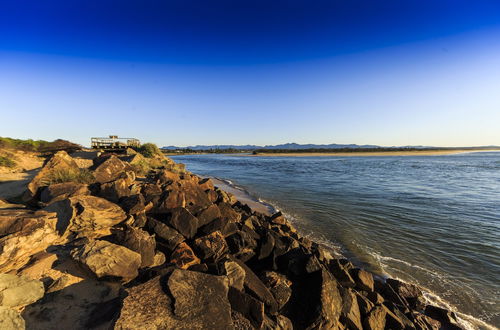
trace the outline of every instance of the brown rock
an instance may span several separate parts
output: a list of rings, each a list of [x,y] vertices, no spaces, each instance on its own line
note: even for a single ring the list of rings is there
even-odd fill
[[[172,210],[171,215],[168,220],[169,225],[175,229],[180,233],[187,238],[193,238],[199,228],[198,219],[191,214],[187,209],[180,207]]]
[[[352,277],[352,279],[356,282],[356,286],[359,290],[363,290],[369,292],[374,291],[374,282],[373,275],[370,273],[362,269],[356,268],[351,270],[350,269],[349,273]]]
[[[169,252],[173,251],[177,245],[185,240],[184,236],[183,236],[178,232],[174,229],[152,218],[148,218],[147,225],[148,228],[155,233],[157,238],[161,239],[164,243]]]
[[[144,197],[140,194],[136,194],[134,195],[128,196],[121,199],[120,204],[121,207],[129,214],[137,214],[141,212],[145,211],[145,201]]]
[[[364,320],[363,325],[365,329],[370,330],[383,330],[385,329],[386,321],[386,310],[384,307],[380,306],[375,306]]]
[[[275,299],[278,304],[278,309],[281,310],[289,300],[292,294],[292,282],[285,277],[287,276],[271,271],[265,271],[260,277],[264,284],[270,291],[273,295]]]
[[[108,200],[115,203],[119,202],[121,198],[131,195],[131,191],[128,186],[129,185],[126,179],[122,178],[109,182],[101,184],[99,194],[99,196]]]
[[[97,182],[102,183],[110,182],[116,180],[122,176],[126,176],[125,171],[132,171],[132,167],[127,163],[123,162],[114,155],[113,155],[96,158],[94,161],[94,165],[90,168],[95,171],[93,172]]]
[[[455,330],[462,329],[458,326],[457,319],[455,313],[445,309],[435,306],[427,305],[424,312],[426,316],[430,317],[432,319],[439,321],[443,329],[448,329]]]
[[[162,170],[158,173],[157,178],[157,180],[161,183],[169,183],[181,180],[179,174],[173,172],[168,170]]]
[[[6,272],[13,269],[17,269],[29,261],[29,258],[33,255],[44,250],[51,245],[63,243],[66,241],[58,235],[56,228],[57,218],[55,213],[40,211],[35,212],[24,209],[6,209],[0,211],[0,272]]]
[[[244,287],[245,278],[246,274],[245,270],[236,262],[228,260],[224,262],[224,267],[225,273],[229,281],[229,286],[234,288],[240,291],[242,291]]]
[[[205,179],[201,179],[199,182],[200,187],[205,191],[208,190],[214,190],[215,188],[213,183],[211,179],[209,178],[203,178]]]
[[[230,204],[223,202],[218,204],[218,207],[220,211],[222,219],[226,219],[230,222],[240,222],[241,220],[241,214],[240,214],[233,209]]]
[[[174,299],[174,315],[183,321],[184,327],[187,323],[191,329],[227,329],[232,328],[231,312],[231,308],[227,297],[228,293],[228,281],[226,277],[210,275],[202,273],[176,269],[168,279],[168,287],[171,294]]]
[[[58,220],[57,229],[61,234],[71,232],[76,233],[78,237],[101,237],[110,234],[109,228],[122,222],[128,217],[123,210],[117,205],[102,198],[91,196],[77,196],[54,203],[45,208],[46,211],[57,213]]]
[[[196,217],[198,218],[200,227],[209,223],[215,220],[216,219],[221,217],[221,213],[217,205],[213,204],[208,207],[197,214]]]
[[[170,257],[170,262],[176,265],[182,269],[186,269],[193,265],[200,263],[200,259],[196,256],[190,246],[184,242],[182,242],[175,248]]]
[[[411,308],[418,309],[424,306],[423,299],[422,300],[423,294],[419,287],[415,285],[403,282],[398,280],[392,279],[387,279],[386,282],[393,290],[398,296],[403,298],[408,303]]]
[[[341,288],[340,290],[342,297],[342,309],[340,317],[341,322],[351,329],[355,329],[362,330],[363,328],[361,324],[361,317],[357,298],[355,293],[350,289]]]
[[[193,246],[199,257],[203,259],[209,259],[214,261],[218,260],[228,252],[228,247],[223,235],[217,231],[207,235],[199,238],[194,241]]]
[[[41,281],[35,280],[22,276],[18,276],[10,274],[0,274],[0,306],[9,307],[23,307],[32,303],[33,303],[43,297],[45,292],[43,284]]]
[[[228,296],[231,307],[234,311],[241,313],[244,317],[250,321],[253,326],[257,329],[263,328],[265,317],[264,308],[264,304],[260,301],[241,291],[231,288],[230,287]]]
[[[141,264],[140,268],[149,267],[153,265],[154,263],[156,243],[154,237],[151,236],[146,232],[138,228],[127,227],[126,230],[122,231],[117,234],[119,244],[141,255]]]
[[[355,287],[356,283],[353,279],[349,273],[348,269],[345,268],[342,264],[339,259],[334,259],[330,261],[329,265],[329,269],[335,277],[340,284],[344,287]]]
[[[18,312],[10,308],[6,307],[0,306],[0,329],[7,330],[14,330],[25,329],[25,322],[24,320]]]
[[[83,246],[74,249],[71,253],[72,257],[77,261],[85,265],[99,278],[108,277],[121,278],[125,283],[137,277],[139,268],[141,264],[141,255],[131,250],[119,245],[113,244],[109,242],[100,240],[93,240]]]
[[[44,188],[41,192],[40,199],[41,202],[48,204],[65,199],[71,197],[82,195],[91,195],[87,185],[79,183],[71,182],[66,182],[64,183],[53,184]]]

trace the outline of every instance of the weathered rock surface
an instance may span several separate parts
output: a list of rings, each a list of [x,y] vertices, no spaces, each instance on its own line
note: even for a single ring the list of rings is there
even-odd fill
[[[138,228],[127,227],[124,231],[117,233],[118,238],[117,238],[119,245],[123,246],[141,255],[141,268],[148,267],[154,264],[155,252],[156,244],[155,239],[146,232]]]
[[[141,265],[141,255],[138,253],[119,245],[113,244],[109,242],[100,240],[93,240],[88,243],[72,251],[72,257],[87,267],[99,278],[108,277],[115,278],[119,278],[127,282],[138,276],[138,270]]]
[[[113,181],[121,177],[126,176],[126,171],[133,171],[132,167],[127,163],[123,162],[114,155],[109,156],[105,156],[98,158],[94,159],[94,165],[90,168],[93,170],[96,181],[100,183],[104,183]]]
[[[0,211],[0,272],[4,272],[22,267],[29,260],[30,256],[44,250],[50,245],[65,242],[58,234],[56,230],[57,217],[55,213],[40,211],[35,212],[24,209],[9,209]]]
[[[120,315],[115,325],[115,329],[135,329],[139,327],[147,329],[232,329],[231,308],[227,297],[228,287],[227,278],[190,271],[175,270],[169,277],[156,277],[143,284],[139,285],[128,290],[128,295],[124,300]],[[164,290],[168,290],[169,294]]]
[[[0,306],[0,329],[5,330],[16,330],[25,329],[25,322],[24,320],[19,313],[10,308],[6,307]]]
[[[79,183],[71,182],[61,183],[53,184],[44,188],[41,192],[40,197],[40,201],[44,203],[48,204],[62,200],[71,197],[82,195],[90,195],[90,191],[87,185]]]
[[[30,304],[38,300],[43,297],[45,291],[44,288],[43,283],[37,280],[30,279],[26,277],[9,274],[0,274],[0,306],[9,307],[22,307]]]
[[[178,267],[182,269],[186,269],[192,266],[200,263],[200,260],[195,254],[188,244],[184,242],[178,244],[172,253],[170,259],[170,263],[174,264]]]
[[[76,234],[77,237],[101,237],[110,234],[111,227],[124,221],[127,217],[126,213],[117,205],[99,197],[91,196],[76,196],[52,204],[44,209],[49,212],[56,212],[58,219],[57,228],[60,234],[69,234],[69,232]]]

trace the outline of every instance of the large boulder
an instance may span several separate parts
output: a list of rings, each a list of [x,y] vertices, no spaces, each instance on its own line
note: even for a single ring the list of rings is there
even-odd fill
[[[76,196],[52,204],[45,208],[46,211],[57,213],[58,221],[57,227],[61,234],[75,233],[79,237],[100,237],[111,234],[109,228],[126,220],[127,216],[121,207],[102,198],[91,196]]]
[[[394,293],[405,300],[411,308],[422,308],[424,305],[423,294],[421,290],[418,286],[390,278],[386,280],[387,285],[391,288],[387,288],[384,293],[390,298],[394,298]]]
[[[203,259],[209,259],[215,261],[219,260],[222,257],[228,252],[228,247],[223,235],[217,231],[210,234],[199,238],[194,241],[193,245],[198,256]]]
[[[192,329],[226,329],[232,327],[231,314],[231,308],[227,297],[228,293],[228,281],[226,277],[210,275],[197,272],[178,270],[174,270],[168,280],[168,287],[174,299],[174,312],[176,316],[184,320],[189,324]]]
[[[90,191],[87,185],[85,184],[73,182],[67,182],[63,183],[59,183],[50,185],[46,187],[41,190],[40,199],[41,202],[48,204],[62,200],[71,197],[82,195],[90,195]]]
[[[278,309],[281,310],[289,300],[292,294],[291,281],[287,279],[285,275],[272,271],[264,271],[260,277],[263,282],[273,295],[276,300],[278,304]]]
[[[169,253],[173,251],[177,245],[185,240],[185,237],[177,231],[169,226],[153,218],[147,218],[147,227],[149,231],[155,234],[159,245],[165,248]]]
[[[43,167],[32,180],[27,186],[27,190],[23,196],[23,201],[29,202],[38,197],[39,189],[40,188],[48,185],[56,174],[62,172],[74,172],[80,170],[77,164],[73,158],[68,155],[65,151],[59,151],[52,156],[44,165]]]
[[[199,227],[198,219],[190,213],[187,209],[182,207],[177,208],[173,209],[171,215],[168,220],[169,225],[175,229],[184,236],[189,239],[194,237]]]
[[[6,272],[19,268],[28,262],[30,257],[35,254],[44,250],[51,245],[65,242],[65,240],[59,236],[56,230],[56,225],[58,220],[55,213],[40,211],[35,212],[24,209],[6,209],[0,211],[0,272]]]
[[[9,307],[22,307],[33,303],[43,297],[45,292],[43,283],[37,280],[30,279],[26,277],[9,274],[0,274],[0,306]]]
[[[120,315],[115,325],[115,329],[137,329],[138,327],[146,329],[232,329],[231,308],[227,297],[228,291],[227,279],[223,277],[176,269],[169,277],[156,277],[143,284],[138,285],[127,290],[128,295],[124,300]]]
[[[121,177],[128,177],[126,172],[133,171],[133,169],[128,163],[124,162],[119,159],[114,155],[104,156],[95,159],[94,164],[91,168],[94,172],[95,179],[99,183],[104,183],[113,181]]]
[[[200,260],[195,254],[189,245],[184,242],[182,242],[175,248],[170,257],[170,263],[174,264],[178,267],[182,269],[186,269],[192,266],[200,263]]]
[[[130,182],[124,178],[120,178],[110,182],[104,183],[100,185],[99,196],[104,198],[112,202],[117,203],[119,202],[121,198],[126,197],[131,195],[132,193],[129,187]]]
[[[141,255],[125,247],[100,240],[91,240],[90,242],[72,251],[72,257],[77,261],[86,266],[99,278],[119,278],[125,282],[132,280],[138,275],[138,270],[141,265]]]
[[[117,239],[119,244],[127,248],[140,254],[141,256],[141,268],[148,267],[152,266],[155,262],[155,251],[156,245],[155,238],[139,228],[127,227],[124,231],[120,231],[115,234],[119,237]]]
[[[361,318],[360,311],[358,304],[358,300],[355,293],[351,289],[341,288],[340,287],[340,291],[342,296],[342,307],[340,319],[343,324],[350,329],[354,329],[361,330],[363,329],[361,322]]]

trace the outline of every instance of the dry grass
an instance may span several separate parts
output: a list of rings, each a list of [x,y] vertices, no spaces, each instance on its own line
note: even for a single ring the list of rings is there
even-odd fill
[[[95,179],[91,171],[84,169],[73,169],[71,170],[58,170],[51,173],[43,180],[43,185],[48,185],[57,183],[72,182],[88,184],[92,183]]]

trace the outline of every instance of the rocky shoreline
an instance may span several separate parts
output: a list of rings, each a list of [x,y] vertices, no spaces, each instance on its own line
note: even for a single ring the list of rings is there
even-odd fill
[[[392,279],[382,280],[344,259],[333,258],[326,248],[299,235],[281,213],[270,215],[257,212],[228,193],[216,187],[210,179],[203,179],[185,170],[183,165],[166,158],[144,177],[136,165],[149,161],[138,154],[121,156],[109,154],[95,158],[92,165],[86,172],[89,182],[53,182],[62,173],[74,173],[81,170],[73,158],[64,152],[58,152],[49,159],[29,184],[23,198],[24,204],[0,203],[0,329],[326,329],[461,329],[453,312],[426,304],[419,287]]]

